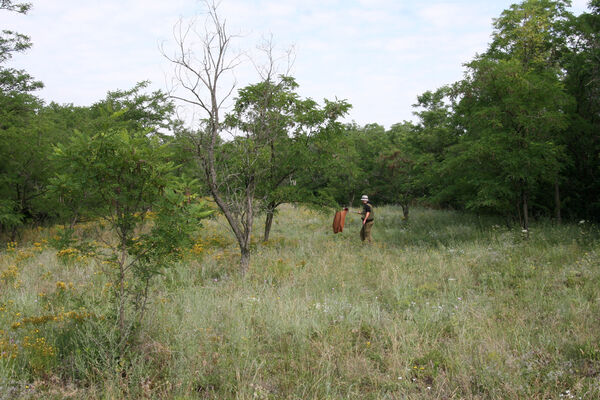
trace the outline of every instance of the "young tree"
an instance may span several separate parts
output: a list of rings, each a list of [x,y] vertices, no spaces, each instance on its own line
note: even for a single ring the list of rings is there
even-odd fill
[[[408,221],[410,206],[417,198],[425,195],[429,185],[428,178],[433,167],[431,155],[424,146],[424,136],[417,126],[407,123],[393,125],[388,133],[391,144],[389,148],[383,151],[380,156],[382,173],[384,178],[382,186],[389,197],[388,201],[397,203],[402,207],[404,219]]]
[[[124,128],[89,135],[75,131],[68,143],[56,146],[54,159],[61,172],[53,181],[56,190],[73,202],[79,202],[86,215],[105,222],[109,230],[114,236],[106,239],[99,233],[97,239],[105,244],[101,247],[91,247],[95,255],[109,265],[105,271],[112,281],[116,325],[121,339],[119,349],[123,352],[131,333],[144,316],[151,280],[174,261],[179,248],[184,248],[192,243],[191,235],[198,227],[198,221],[211,213],[203,203],[190,202],[184,188],[173,186],[172,174],[174,166],[166,160],[167,152],[156,136],[150,137],[143,131],[129,131]]]
[[[207,1],[207,17],[202,31],[197,30],[193,23],[185,26],[181,20],[174,30],[176,49],[173,55],[168,55],[163,50],[163,55],[174,65],[176,86],[171,94],[173,98],[196,107],[203,115],[200,128],[193,131],[188,137],[205,176],[209,191],[226,219],[237,241],[240,251],[240,268],[243,275],[248,271],[250,259],[250,240],[255,213],[254,204],[254,196],[256,185],[254,177],[250,176],[243,181],[243,187],[234,191],[227,191],[227,185],[223,185],[222,179],[224,174],[218,171],[220,166],[217,161],[217,145],[220,141],[223,130],[222,111],[224,104],[231,95],[235,87],[234,83],[222,93],[223,79],[240,63],[237,57],[230,58],[230,47],[234,36],[228,33],[225,21],[220,20],[215,3]]]
[[[451,99],[452,87],[444,86],[434,91],[428,91],[418,96],[417,101],[413,106],[419,110],[413,113],[418,117],[417,125],[405,124],[392,127],[390,134],[396,136],[393,141],[392,151],[387,153],[385,158],[388,170],[394,174],[399,174],[398,178],[401,196],[401,203],[405,211],[405,218],[408,218],[408,206],[415,198],[420,196],[444,205],[448,205],[443,196],[449,182],[441,178],[439,172],[441,164],[446,156],[447,149],[452,145],[456,144],[458,136],[454,120],[454,105]]]
[[[71,105],[60,105],[53,103],[41,109],[37,116],[42,121],[44,134],[53,144],[66,143],[70,137],[79,135],[83,132],[90,137],[98,133],[114,130],[142,131],[162,142],[168,137],[163,132],[169,129],[173,123],[174,106],[165,93],[158,91],[151,93],[143,92],[150,82],[137,83],[132,89],[108,92],[104,99],[95,103],[89,107],[75,107]],[[78,175],[70,175],[71,184],[67,186],[56,186],[44,196],[44,201],[53,207],[54,216],[68,223],[70,231],[81,217],[85,217],[85,209],[79,199],[84,197],[93,188],[87,187],[85,171]],[[47,169],[49,176],[63,176],[62,166],[54,165],[46,157],[39,160],[49,165]],[[66,189],[70,192],[61,192]]]

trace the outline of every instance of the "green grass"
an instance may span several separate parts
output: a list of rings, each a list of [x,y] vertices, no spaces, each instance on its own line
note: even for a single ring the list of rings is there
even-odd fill
[[[518,228],[510,229],[494,220],[456,212],[414,209],[409,222],[403,221],[399,208],[379,207],[373,231],[375,245],[363,245],[359,239],[359,216],[349,214],[344,233],[331,234],[332,216],[287,206],[276,216],[270,242],[255,244],[250,271],[244,278],[237,273],[237,250],[222,220],[207,221],[196,256],[185,259],[154,284],[152,303],[128,360],[116,360],[112,354],[111,322],[100,317],[107,312],[106,279],[93,259],[59,263],[54,250],[42,244],[36,252],[33,242],[0,254],[0,273],[16,265],[17,273],[0,281],[0,340],[18,347],[14,359],[0,359],[0,398],[329,399],[519,399],[600,398],[600,247],[597,227],[586,224],[556,226],[544,221],[534,224],[527,241]],[[35,326],[55,353],[43,356],[41,346],[24,348],[21,343],[31,327],[9,327],[26,317],[65,313],[82,307],[95,317],[45,322]],[[53,235],[52,231],[41,231],[36,240]],[[254,229],[261,233],[260,220]]]

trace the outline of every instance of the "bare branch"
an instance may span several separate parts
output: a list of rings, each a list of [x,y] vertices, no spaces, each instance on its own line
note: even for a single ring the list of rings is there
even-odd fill
[[[207,13],[201,31],[197,30],[198,24],[196,19],[186,25],[181,20],[174,28],[173,34],[176,45],[176,50],[174,56],[167,56],[163,45],[162,50],[164,57],[173,64],[175,82],[170,93],[171,98],[193,106],[202,111],[204,123],[196,136],[191,138],[199,163],[202,167],[208,186],[215,201],[223,213],[238,242],[241,253],[241,272],[246,272],[249,266],[249,247],[253,213],[254,179],[247,180],[245,190],[238,190],[239,186],[230,183],[244,181],[244,176],[230,175],[224,178],[215,153],[218,140],[225,129],[220,119],[225,102],[233,95],[236,85],[235,81],[222,95],[219,86],[220,81],[233,71],[241,62],[239,56],[229,58],[231,41],[236,37],[227,33],[226,20],[221,20],[217,11],[218,5],[215,1],[205,0]],[[193,49],[198,46],[198,59]],[[177,90],[183,91],[185,95],[176,93]]]

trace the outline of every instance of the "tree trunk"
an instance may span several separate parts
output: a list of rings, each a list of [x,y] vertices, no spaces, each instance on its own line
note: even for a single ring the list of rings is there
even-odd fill
[[[122,245],[121,254],[119,262],[119,283],[118,316],[118,322],[120,338],[120,342],[123,343],[125,334],[125,268],[126,256],[127,254],[124,242]]]
[[[403,213],[403,216],[406,221],[408,221],[409,217],[409,205],[407,204],[401,204],[402,209]]]
[[[351,194],[349,197],[348,202],[348,206],[351,207],[352,207],[354,201],[355,195],[356,194],[352,193]]]
[[[17,226],[13,226],[11,230],[10,236],[10,240],[11,242],[15,242],[17,238],[18,229]]]
[[[521,209],[522,203],[521,205],[522,197],[522,193],[521,196],[521,200],[517,199],[516,203],[515,203],[517,214],[519,224],[522,228],[523,224],[523,219]]]
[[[191,94],[189,98],[173,95],[172,98],[181,100],[199,107],[203,112],[207,122],[206,130],[199,131],[199,140],[194,140],[197,156],[201,161],[211,194],[225,217],[238,242],[241,254],[240,267],[243,275],[248,271],[250,255],[250,240],[252,228],[254,191],[256,186],[253,175],[248,177],[244,197],[240,199],[238,204],[240,212],[227,203],[231,200],[226,189],[221,189],[223,183],[217,174],[217,162],[215,154],[223,127],[220,122],[220,108],[225,100],[232,94],[235,85],[232,85],[229,92],[223,96],[218,95],[222,86],[219,79],[226,73],[230,72],[238,63],[240,57],[226,57],[233,36],[227,34],[225,23],[221,21],[217,13],[217,5],[215,0],[206,0],[208,19],[205,26],[200,29],[201,34],[190,26],[186,29],[179,24],[179,35],[175,39],[179,49],[174,57],[169,57],[163,52],[164,56],[176,66],[176,81]],[[195,60],[188,53],[186,39],[190,31],[197,34],[200,58]],[[186,79],[188,71],[192,77],[191,82]]]
[[[70,222],[69,229],[72,230],[73,230],[78,220],[78,215],[79,214],[75,213]]]
[[[560,224],[562,222],[561,215],[560,191],[558,182],[555,182],[554,187],[555,208],[555,217],[556,221]]]
[[[526,233],[527,238],[529,238],[529,234],[528,207],[528,197],[527,193],[524,189],[523,192],[522,198],[523,202],[523,229]]]
[[[240,249],[241,251],[240,265],[242,276],[245,276],[249,269],[250,259],[250,251],[249,246],[245,246],[245,247]]]
[[[267,211],[265,223],[264,233],[263,242],[267,242],[269,239],[270,232],[274,216],[274,209],[270,208]]]

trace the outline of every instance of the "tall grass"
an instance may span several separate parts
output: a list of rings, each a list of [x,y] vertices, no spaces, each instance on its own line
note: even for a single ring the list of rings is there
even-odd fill
[[[196,248],[154,286],[153,302],[128,359],[117,359],[111,352],[111,321],[106,320],[106,282],[94,260],[59,260],[51,247],[26,243],[0,255],[0,272],[12,270],[0,282],[0,340],[16,346],[16,358],[0,358],[0,398],[82,398],[319,399],[357,398],[374,399],[517,399],[600,398],[600,305],[599,236],[597,228],[584,223],[558,226],[542,221],[533,225],[529,239],[492,219],[455,212],[415,209],[408,222],[402,220],[399,208],[378,208],[371,246],[359,242],[360,217],[349,215],[344,233],[331,234],[331,216],[289,206],[276,216],[270,242],[255,243],[250,273],[242,278],[237,272],[237,250],[223,222],[218,219],[206,223]],[[44,337],[54,354],[42,354],[42,348],[24,348],[23,341],[30,328],[39,329],[36,338]],[[64,320],[11,328],[25,317],[62,314]],[[52,236],[52,231],[41,231],[34,240]],[[80,319],[64,316],[70,311],[80,312]]]

